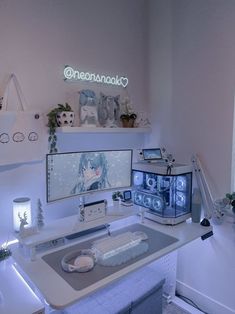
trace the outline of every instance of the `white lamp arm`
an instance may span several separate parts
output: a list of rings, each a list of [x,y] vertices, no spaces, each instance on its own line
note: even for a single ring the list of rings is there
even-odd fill
[[[211,219],[213,211],[215,210],[214,203],[210,189],[206,179],[206,177],[200,161],[198,156],[197,155],[193,155],[191,160],[192,162],[193,168],[195,175],[197,183],[199,189],[201,194],[205,217],[207,220]]]

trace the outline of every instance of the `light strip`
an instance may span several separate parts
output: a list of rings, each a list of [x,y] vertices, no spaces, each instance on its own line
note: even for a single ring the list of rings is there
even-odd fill
[[[124,88],[128,85],[128,78],[126,77],[119,77],[118,75],[114,76],[107,76],[103,74],[99,74],[87,72],[76,70],[69,66],[65,66],[64,73],[64,79],[66,80],[75,81],[79,80],[93,82],[106,84],[110,85],[121,86]]]
[[[24,285],[29,289],[32,295],[33,295],[39,300],[38,296],[36,294],[24,278],[20,272],[19,272],[14,264],[10,265],[12,266],[12,268],[15,272]]]
[[[19,240],[17,239],[13,240],[4,242],[1,246],[3,247],[7,247],[11,245],[19,242]]]

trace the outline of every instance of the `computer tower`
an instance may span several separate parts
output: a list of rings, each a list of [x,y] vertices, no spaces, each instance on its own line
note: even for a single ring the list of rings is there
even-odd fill
[[[174,166],[169,169],[166,162],[160,161],[162,162],[141,162],[133,164],[132,178],[133,184],[133,200],[135,204],[147,209],[145,212],[145,217],[160,223],[174,225],[186,220],[191,217],[192,180],[192,170],[191,166],[179,164],[174,164]]]

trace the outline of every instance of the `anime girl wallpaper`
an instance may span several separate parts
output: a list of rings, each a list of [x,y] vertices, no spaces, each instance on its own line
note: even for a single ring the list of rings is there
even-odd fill
[[[110,187],[110,184],[107,177],[108,171],[108,166],[106,158],[104,153],[94,152],[93,153],[89,152],[90,153],[85,153],[81,154],[78,173],[78,181],[72,190],[70,194],[76,194],[80,192],[104,189]]]
[[[131,186],[132,156],[132,150],[106,150],[101,151],[90,151],[63,153],[47,154],[47,201],[50,202],[79,195],[98,191],[122,188]]]

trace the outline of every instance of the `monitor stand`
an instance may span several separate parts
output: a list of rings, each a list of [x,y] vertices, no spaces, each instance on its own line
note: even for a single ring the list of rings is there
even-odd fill
[[[133,206],[133,201],[131,200],[125,200],[127,201],[123,201],[122,200],[121,205],[126,206]]]

